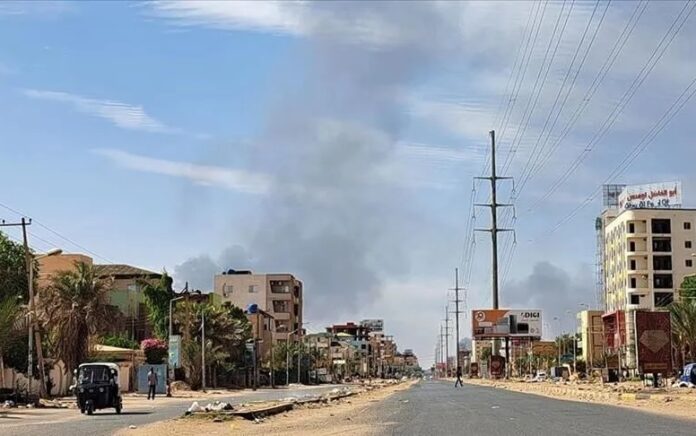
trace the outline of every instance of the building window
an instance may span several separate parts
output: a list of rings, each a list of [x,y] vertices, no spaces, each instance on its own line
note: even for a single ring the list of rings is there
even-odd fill
[[[638,288],[637,287],[637,279],[635,277],[631,277],[633,278],[630,278],[630,283],[629,287],[632,289]]]
[[[226,297],[232,294],[233,292],[233,285],[231,285],[223,283],[222,291],[223,295],[223,297]]]
[[[685,230],[690,230],[691,228],[691,223],[689,222],[685,222],[683,223],[684,229]]]
[[[640,296],[636,294],[631,294],[630,297],[630,304],[635,305],[639,305],[640,303]]]
[[[248,292],[251,293],[255,293],[257,292],[256,285],[249,285],[248,288]]]
[[[689,268],[693,266],[693,261],[691,259],[687,259],[685,262],[686,267],[690,267]]]
[[[671,274],[654,274],[653,281],[654,288],[661,289],[669,289],[673,288],[673,280]]]
[[[671,256],[653,256],[653,270],[672,270],[672,260]]]
[[[629,223],[628,229],[628,233],[632,234],[635,233],[635,224],[633,223]]]
[[[632,259],[630,261],[630,266],[629,268],[631,271],[635,271],[637,268],[636,264],[636,260]]]
[[[686,241],[685,242],[685,248],[690,249],[692,248],[692,242],[688,240]]]
[[[654,295],[654,302],[655,306],[659,307],[663,307],[668,306],[673,302],[673,293],[664,293],[656,292]]]
[[[666,234],[671,233],[671,223],[670,219],[652,219],[651,221],[652,233]]]
[[[635,242],[634,241],[630,241],[629,244],[629,252],[635,252],[636,250]]]
[[[273,303],[273,311],[276,313],[288,313],[289,311],[289,303],[288,301],[278,300],[274,300]]]
[[[663,237],[655,237],[652,239],[653,251],[658,252],[671,252],[671,238]]]

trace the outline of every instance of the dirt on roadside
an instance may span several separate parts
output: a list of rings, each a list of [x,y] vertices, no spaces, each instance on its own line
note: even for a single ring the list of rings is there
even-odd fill
[[[647,412],[687,419],[696,419],[693,411],[696,407],[696,393],[684,389],[675,391],[671,389],[654,393],[641,389],[637,383],[621,385],[605,384],[558,384],[549,382],[535,383],[527,383],[519,381],[472,379],[466,379],[465,383],[494,387],[519,392],[572,401],[598,403],[641,410]]]
[[[182,418],[155,423],[134,429],[124,429],[115,434],[119,436],[148,436],[156,434],[199,435],[214,436],[234,434],[239,435],[257,435],[261,434],[278,436],[303,435],[311,436],[348,434],[359,436],[367,436],[375,434],[375,430],[372,426],[357,422],[354,418],[361,415],[363,411],[396,392],[410,388],[417,381],[409,381],[398,384],[389,385],[326,404],[309,404],[262,420],[258,423],[240,418],[219,422],[215,422],[205,419]]]

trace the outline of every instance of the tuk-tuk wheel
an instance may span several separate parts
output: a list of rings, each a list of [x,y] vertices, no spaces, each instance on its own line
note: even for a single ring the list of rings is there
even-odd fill
[[[122,404],[119,402],[116,407],[115,409],[117,414],[121,414],[122,408]]]
[[[94,404],[90,401],[89,401],[86,406],[87,413],[88,415],[92,415],[94,411]]]
[[[81,415],[82,414],[86,413],[85,412],[85,408],[80,408]]]

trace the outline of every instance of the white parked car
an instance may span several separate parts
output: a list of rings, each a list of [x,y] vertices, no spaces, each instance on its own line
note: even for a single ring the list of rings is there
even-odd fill
[[[545,371],[538,371],[534,378],[531,380],[534,382],[542,382],[547,380],[547,375]]]

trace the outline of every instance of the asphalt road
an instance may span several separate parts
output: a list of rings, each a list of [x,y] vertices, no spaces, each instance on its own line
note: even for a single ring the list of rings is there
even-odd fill
[[[469,385],[455,390],[451,384],[433,381],[423,381],[405,391],[398,392],[365,413],[358,421],[379,429],[377,434],[390,435],[418,435],[525,436],[552,436],[589,435],[606,436],[644,435],[691,436],[696,435],[696,422],[660,416],[613,406],[567,401],[485,387]]]
[[[140,426],[150,423],[177,417],[182,415],[194,400],[190,399],[172,399],[160,398],[151,403],[140,399],[137,406],[129,407],[129,399],[125,400],[123,413],[119,416],[111,409],[97,410],[93,416],[81,415],[78,409],[35,409],[43,415],[29,419],[0,419],[0,435],[5,436],[33,435],[74,436],[89,435],[93,436],[110,435],[116,431],[133,425]],[[314,386],[301,389],[287,389],[248,391],[229,397],[216,396],[207,400],[196,400],[203,406],[212,401],[224,401],[236,404],[254,401],[281,399],[286,397],[325,393],[336,387],[332,385]]]

